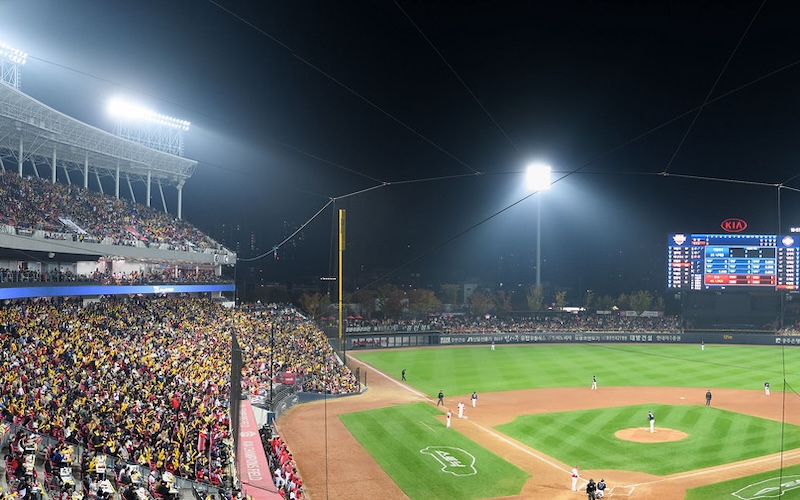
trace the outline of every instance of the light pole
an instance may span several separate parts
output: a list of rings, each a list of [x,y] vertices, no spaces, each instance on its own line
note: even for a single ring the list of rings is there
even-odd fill
[[[528,166],[526,173],[526,186],[528,190],[537,194],[537,198],[536,253],[536,287],[541,286],[541,201],[542,191],[549,190],[551,183],[551,167],[548,165],[537,163]]]

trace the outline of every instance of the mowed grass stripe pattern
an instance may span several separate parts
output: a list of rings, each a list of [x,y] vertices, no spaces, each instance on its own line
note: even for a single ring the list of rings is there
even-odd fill
[[[425,403],[405,405],[340,415],[341,420],[351,433],[401,489],[412,499],[465,499],[492,498],[519,494],[529,474],[491,453],[465,437],[456,430],[457,424],[448,430],[436,416],[441,416],[443,412]],[[459,448],[475,458],[475,473],[471,475],[455,475],[442,470],[443,465],[420,451],[431,446]]]
[[[731,498],[748,499],[763,498],[761,499],[776,498],[791,499],[800,498],[800,465],[785,468],[713,484],[688,490],[684,500],[701,500]],[[759,492],[763,492],[762,496],[756,496]],[[733,492],[737,492],[738,496],[734,497]]]
[[[782,430],[781,423],[704,406],[639,405],[604,409],[519,416],[511,423],[498,426],[498,430],[567,464],[579,464],[586,469],[608,469],[629,470],[664,475],[698,469],[747,459],[800,447],[800,427],[787,424]],[[659,443],[637,443],[617,438],[613,435],[619,430],[633,428],[649,429],[647,414],[651,410],[656,418],[656,433],[661,428],[675,429],[687,433],[688,437],[678,441]]]
[[[761,390],[766,379],[771,382],[773,390],[780,392],[784,375],[790,385],[800,386],[800,347],[707,345],[702,352],[699,345],[632,344],[497,345],[495,352],[487,345],[473,347],[417,349],[396,349],[368,352],[354,352],[350,354],[399,379],[401,370],[406,369],[407,383],[433,397],[440,388],[450,395],[536,388],[591,386],[591,376],[597,374],[599,386],[649,386],[746,389]]]

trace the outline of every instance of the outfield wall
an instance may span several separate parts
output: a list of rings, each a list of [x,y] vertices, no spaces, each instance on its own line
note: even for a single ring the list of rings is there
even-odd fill
[[[800,336],[776,335],[760,333],[721,333],[698,332],[670,333],[643,332],[639,333],[587,332],[572,333],[568,332],[495,333],[475,334],[447,334],[431,331],[415,333],[408,332],[400,333],[392,331],[377,333],[348,334],[346,345],[347,350],[356,350],[384,348],[492,344],[571,343],[624,343],[707,344],[764,345],[800,345]]]

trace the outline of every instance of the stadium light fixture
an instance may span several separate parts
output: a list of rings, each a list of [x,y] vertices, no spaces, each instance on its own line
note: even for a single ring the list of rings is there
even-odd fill
[[[545,164],[537,163],[528,166],[526,173],[526,185],[528,190],[532,192],[537,192],[547,190],[551,187],[551,167]]]
[[[110,115],[118,119],[127,120],[135,120],[144,121],[158,125],[176,129],[183,131],[188,131],[190,126],[190,122],[160,114],[140,105],[118,98],[113,98],[109,101],[107,109]]]
[[[7,44],[3,42],[0,42],[0,57],[8,60],[15,64],[24,65],[26,62],[28,54]]]
[[[537,200],[536,251],[536,287],[541,286],[541,193],[551,187],[551,166],[544,164],[536,163],[528,166],[526,173],[526,186],[530,192],[538,193]]]

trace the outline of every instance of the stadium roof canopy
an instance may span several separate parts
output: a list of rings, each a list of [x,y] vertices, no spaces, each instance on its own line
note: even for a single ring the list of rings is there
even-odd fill
[[[90,174],[96,174],[99,183],[101,177],[112,177],[117,183],[117,197],[120,177],[124,177],[129,181],[140,181],[146,184],[149,192],[151,182],[175,186],[180,193],[185,182],[193,173],[198,162],[183,157],[156,150],[122,138],[79,121],[49,107],[7,84],[0,82],[0,165],[4,170],[15,167],[21,173],[24,162],[50,165],[53,181],[60,166],[63,170],[69,183],[71,173],[79,174],[86,188]]]

